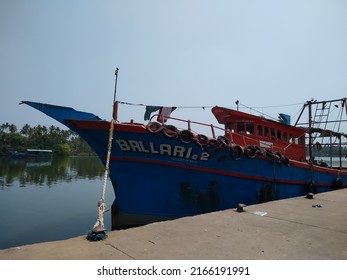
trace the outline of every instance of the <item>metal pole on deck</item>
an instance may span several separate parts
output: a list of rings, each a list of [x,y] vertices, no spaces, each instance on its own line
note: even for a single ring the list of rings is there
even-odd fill
[[[118,77],[118,73],[119,69],[117,68],[116,67],[115,74],[115,82],[114,93],[113,108],[113,112],[112,116],[114,120],[117,120],[118,110],[118,102],[116,101],[117,85]]]
[[[308,102],[309,110],[309,159],[313,164],[313,150],[312,143],[313,145],[312,133],[312,101],[310,101]]]

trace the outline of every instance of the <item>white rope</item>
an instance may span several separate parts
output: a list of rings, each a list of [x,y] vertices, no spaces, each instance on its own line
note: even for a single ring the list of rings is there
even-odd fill
[[[112,119],[110,123],[109,139],[108,144],[108,148],[106,162],[104,176],[103,181],[102,194],[100,199],[98,203],[98,219],[96,223],[93,228],[94,229],[98,227],[100,227],[104,228],[104,218],[103,216],[106,210],[105,195],[107,183],[107,180],[109,172],[109,165],[111,152],[113,136],[114,126],[114,119]]]

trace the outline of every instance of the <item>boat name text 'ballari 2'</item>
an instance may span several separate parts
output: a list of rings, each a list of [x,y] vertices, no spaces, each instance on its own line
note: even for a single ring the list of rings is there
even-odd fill
[[[161,144],[157,147],[155,143],[151,142],[144,144],[143,141],[133,140],[129,140],[117,139],[116,141],[120,149],[125,152],[134,152],[147,153],[152,154],[165,155],[182,158],[194,160],[201,160],[206,161],[209,159],[209,155],[207,152],[203,152],[198,155],[194,153],[192,147],[187,148],[179,145]]]

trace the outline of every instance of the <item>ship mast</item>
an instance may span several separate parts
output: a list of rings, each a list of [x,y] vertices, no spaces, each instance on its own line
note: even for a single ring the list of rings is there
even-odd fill
[[[312,100],[307,102],[308,106],[309,114],[309,162],[313,163],[314,158],[313,155],[312,134],[311,130],[312,126]]]
[[[118,77],[118,73],[119,71],[118,66],[115,71],[115,83],[114,92],[113,109],[113,113],[112,115],[114,120],[117,121],[118,113],[118,101],[116,101],[117,85]]]
[[[323,146],[329,147],[330,155],[330,167],[332,164],[333,146],[338,147],[339,167],[342,168],[342,145],[347,145],[346,141],[342,141],[343,137],[347,138],[347,134],[339,131],[343,129],[341,126],[344,122],[347,122],[346,116],[347,114],[347,98],[340,98],[342,99],[337,99],[325,101],[319,101],[312,99],[306,102],[303,107],[295,124],[295,126],[302,126],[306,127],[308,136],[308,145],[309,161],[314,162],[314,148],[316,148],[319,152]],[[301,118],[306,107],[308,111],[308,121],[300,121]],[[324,143],[324,138],[329,139],[329,143]],[[336,115],[336,108],[339,108],[339,113]],[[321,142],[316,141],[316,139],[321,139]],[[335,141],[332,140],[334,136]]]

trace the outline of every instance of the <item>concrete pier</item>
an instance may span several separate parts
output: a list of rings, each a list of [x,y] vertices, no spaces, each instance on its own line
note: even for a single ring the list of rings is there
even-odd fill
[[[206,259],[267,260],[347,260],[347,189],[335,191],[314,195],[313,199],[300,197],[254,205],[245,207],[243,213],[233,209],[163,222],[155,223],[140,227],[124,230],[108,232],[108,238],[102,241],[88,241],[84,236],[58,241],[30,245],[0,250],[0,259],[5,260],[129,260],[133,259],[144,260],[148,259],[163,260],[202,260]]]

